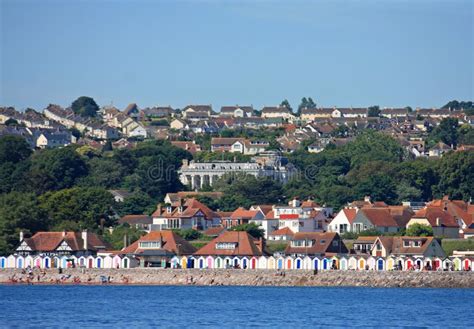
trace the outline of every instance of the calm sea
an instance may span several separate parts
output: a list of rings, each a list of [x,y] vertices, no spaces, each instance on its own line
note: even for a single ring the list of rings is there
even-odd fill
[[[217,287],[133,286],[0,286],[0,327],[42,328],[53,327],[87,328],[91,327],[130,328],[145,328],[152,327],[175,328],[271,327],[275,328],[356,327],[473,327],[474,289],[410,289],[352,288]]]

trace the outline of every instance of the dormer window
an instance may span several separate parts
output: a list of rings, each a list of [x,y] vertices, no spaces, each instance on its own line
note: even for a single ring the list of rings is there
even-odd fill
[[[291,242],[291,246],[294,247],[312,247],[315,242],[315,240],[311,240],[305,239],[307,240],[292,240]]]
[[[216,242],[215,248],[219,250],[234,250],[237,248],[238,244],[237,242],[218,242],[217,244]]]
[[[144,249],[160,249],[161,247],[161,242],[159,241],[144,241],[139,243],[139,248]]]

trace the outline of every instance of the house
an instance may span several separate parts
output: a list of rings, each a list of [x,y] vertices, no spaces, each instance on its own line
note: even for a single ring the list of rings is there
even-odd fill
[[[352,232],[353,225],[358,209],[356,208],[345,208],[340,210],[336,216],[331,221],[328,226],[328,231],[332,232],[336,232],[342,234],[348,232]]]
[[[165,117],[173,116],[175,112],[173,108],[170,106],[166,106],[168,107],[162,106],[164,107],[159,107],[145,108],[140,111],[139,116],[142,120],[150,120],[156,118],[167,118]]]
[[[182,117],[187,120],[202,120],[209,119],[212,113],[213,113],[211,105],[189,105],[182,109]]]
[[[239,207],[233,212],[232,213],[229,218],[228,221],[221,221],[224,227],[229,228],[235,226],[246,224],[250,223],[250,221],[254,221],[263,220],[265,216],[264,215],[261,211],[257,210],[247,210],[243,207]]]
[[[220,224],[220,218],[216,213],[194,198],[189,198],[184,204],[175,207],[171,206],[162,207],[160,203],[157,208],[157,209],[152,215],[153,221],[152,230],[183,229],[188,229],[205,230],[210,227],[217,226]]]
[[[184,205],[188,198],[204,197],[208,197],[212,199],[218,199],[223,196],[223,192],[207,192],[187,191],[182,191],[174,193],[167,193],[164,199],[164,203],[169,205],[173,207],[176,207]]]
[[[294,235],[294,233],[290,228],[286,227],[284,227],[284,228],[276,230],[270,233],[268,237],[268,240],[273,241],[288,241],[292,239]]]
[[[431,157],[440,157],[444,155],[446,153],[452,150],[451,147],[450,147],[441,141],[429,149],[428,155]]]
[[[172,120],[170,124],[170,128],[178,130],[185,130],[189,129],[189,126],[186,121],[185,121],[181,119],[177,118],[173,120]]]
[[[260,256],[264,255],[264,243],[263,239],[257,239],[253,237],[245,231],[226,231],[194,253],[195,256],[211,256],[234,257],[247,257]]]
[[[132,194],[132,193],[126,190],[122,190],[118,189],[119,190],[107,190],[114,196],[115,202],[122,202],[128,197]]]
[[[220,235],[227,230],[226,229],[224,226],[217,226],[215,227],[211,227],[204,231],[203,233],[205,236],[209,236],[215,238]]]
[[[128,116],[136,119],[139,115],[140,110],[139,109],[136,103],[131,103],[124,109],[123,113]]]
[[[171,258],[175,256],[183,256],[193,254],[196,250],[191,244],[172,231],[152,231],[127,247],[120,251],[120,254],[132,256],[139,259],[141,267],[170,267]]]
[[[323,256],[341,254],[347,254],[348,250],[344,243],[338,234],[333,232],[296,232],[285,250],[285,255],[290,255],[295,256],[299,255],[318,256]]]
[[[412,257],[416,258],[429,257],[434,257],[445,258],[446,255],[438,240],[433,237],[419,237],[397,236],[382,236],[377,237],[371,249],[371,255],[375,257],[386,257],[390,256],[401,257]]]
[[[408,116],[409,112],[409,109],[407,108],[385,108],[381,110],[380,115],[384,117],[392,119],[392,118],[403,117],[404,117]]]
[[[171,144],[176,147],[180,148],[189,152],[192,154],[194,154],[201,151],[201,146],[193,141],[171,141]]]
[[[377,236],[359,236],[353,243],[352,251],[356,254],[368,255],[371,253],[372,247],[377,239]]]
[[[254,114],[254,110],[252,106],[241,106],[235,105],[237,106],[222,106],[220,112],[220,116],[227,117],[234,117],[239,118],[250,117]]]
[[[62,147],[71,144],[72,136],[70,132],[66,131],[53,130],[53,131],[43,129],[33,134],[34,138],[36,135],[36,147],[41,148],[47,148]]]
[[[335,108],[322,108],[306,109],[306,108],[301,110],[301,120],[307,122],[322,118],[331,118],[332,113],[334,109]]]
[[[31,255],[64,256],[77,256],[75,257],[95,255],[99,252],[111,249],[111,246],[96,234],[85,230],[81,232],[64,231],[62,232],[38,232],[29,238],[24,238],[23,232],[20,232],[20,240],[19,245],[16,249],[16,253],[24,256]]]
[[[149,232],[151,230],[151,226],[153,222],[151,216],[145,215],[125,215],[119,219],[118,223],[121,224],[127,223],[130,227],[137,229]]]
[[[275,107],[266,106],[265,108],[264,106],[261,112],[261,117],[264,118],[281,118],[287,120],[294,119],[295,117],[291,111],[287,108],[283,106]]]
[[[241,153],[247,155],[254,155],[265,151],[265,150],[269,145],[269,143],[265,141],[254,141],[243,138],[211,138],[211,152],[222,152]]]
[[[424,224],[432,227],[435,236],[441,236],[449,238],[459,238],[460,233],[472,223],[473,219],[473,210],[472,205],[461,200],[450,200],[446,196],[442,199],[431,201],[423,208],[416,212],[406,225],[407,228],[414,223]]]
[[[400,227],[399,225],[392,215],[387,207],[382,207],[378,208],[361,208],[357,213],[353,221],[352,226],[352,232],[359,233],[366,230],[370,229],[374,229],[380,232],[385,233],[394,233],[399,231]]]

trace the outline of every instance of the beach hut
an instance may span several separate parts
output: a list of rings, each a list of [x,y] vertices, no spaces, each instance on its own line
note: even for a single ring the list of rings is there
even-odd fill
[[[436,271],[444,269],[443,268],[443,259],[438,257],[436,258],[434,258],[433,263],[433,270],[437,270]]]
[[[253,269],[257,269],[258,264],[258,260],[257,257],[252,257],[250,261],[250,268]]]
[[[356,270],[358,266],[357,265],[357,259],[353,256],[352,255],[349,259],[348,264],[348,269],[351,270]]]
[[[121,268],[125,268],[125,269],[133,267],[132,266],[132,261],[130,257],[126,256],[122,258],[121,262]],[[177,268],[177,264],[178,265],[180,260],[179,259],[178,257],[174,257],[172,260],[172,264],[174,261],[174,268]]]
[[[187,264],[188,260],[186,256],[182,256],[184,257],[181,257],[181,268],[185,269],[187,268]]]
[[[122,258],[118,255],[115,255],[113,258],[113,268],[117,269],[121,267],[122,262]]]
[[[223,268],[224,266],[224,262],[223,258],[219,257],[217,257],[214,261],[214,267],[218,269]]]
[[[236,256],[232,259],[232,266],[235,268],[242,265],[240,263],[240,258]]]
[[[347,270],[348,268],[348,259],[344,257],[341,257],[340,261],[339,259],[339,269],[342,270]]]
[[[403,267],[407,270],[412,270],[414,267],[414,262],[412,258],[407,258],[405,261],[405,267]]]
[[[367,260],[367,264],[369,268],[369,270],[375,270],[376,268],[376,259],[374,257],[370,256]]]
[[[202,269],[206,267],[206,262],[205,258],[201,256],[197,260],[197,268]]]
[[[267,257],[264,256],[260,256],[258,259],[258,269],[267,269]]]
[[[104,266],[104,262],[102,257],[98,256],[95,261],[95,267],[98,268],[103,268]]]
[[[340,267],[339,258],[337,256],[333,256],[330,260],[329,265],[331,270],[332,269],[340,269]]]
[[[472,263],[471,259],[467,258],[465,258],[462,263],[463,265],[463,270],[466,271],[472,270]]]
[[[323,258],[322,263],[322,270],[328,270],[330,267],[330,260],[326,258]]]
[[[303,260],[299,257],[297,257],[294,262],[294,268],[297,269],[302,269],[303,267]]]
[[[81,267],[86,267],[86,258],[83,256],[82,256],[78,258],[78,266]]]
[[[433,263],[434,263],[433,259],[429,257],[426,257],[422,259],[423,264],[422,268],[428,270],[433,270]]]
[[[303,268],[306,270],[311,270],[312,268],[312,260],[309,256],[305,256],[303,259]]]
[[[16,266],[16,260],[15,256],[11,255],[7,257],[7,268],[15,268]]]
[[[442,269],[445,270],[449,270],[450,268],[453,264],[452,265],[452,260],[448,258],[447,258],[443,260],[442,265]]]
[[[60,257],[56,256],[55,256],[52,258],[52,262],[51,267],[54,268],[59,268],[60,266]]]
[[[378,271],[382,271],[386,270],[386,266],[385,261],[383,258],[378,258],[376,261],[376,270]]]
[[[191,269],[193,268],[197,268],[197,263],[196,259],[192,256],[189,256],[187,259],[186,269],[187,268]]]
[[[224,260],[224,268],[231,268],[233,265],[232,260],[233,259],[229,257],[225,257]]]
[[[243,269],[248,269],[250,266],[250,259],[247,257],[243,257],[242,259],[241,257],[240,263],[240,267]]]
[[[358,270],[365,270],[366,266],[366,260],[364,258],[360,258],[358,261]]]
[[[314,270],[318,270],[321,269],[320,259],[316,257],[313,260],[313,268]]]
[[[206,258],[207,268],[210,269],[214,268],[214,258],[211,256],[209,256]]]
[[[112,268],[113,264],[113,259],[110,255],[106,255],[108,256],[105,256],[103,262],[104,264],[104,268]]]
[[[391,271],[394,269],[395,261],[395,259],[393,257],[389,256],[386,260],[386,270]]]
[[[91,255],[92,256],[88,256],[86,260],[86,267],[89,268],[93,268],[94,266],[94,260],[95,260],[93,256]]]
[[[42,261],[42,267],[45,268],[50,268],[51,266],[51,258],[49,256],[45,256]]]
[[[33,262],[34,266],[34,267],[39,268],[43,267],[42,266],[42,257],[38,256],[36,257],[35,257]]]
[[[7,267],[7,258],[2,256],[1,258],[0,256],[0,268],[2,268],[2,269]]]
[[[422,258],[414,258],[413,260],[414,264],[414,268],[420,270],[422,270],[423,269],[424,263]]]
[[[453,260],[454,270],[457,271],[461,271],[462,269],[462,261],[459,257],[455,257]]]
[[[34,265],[34,260],[32,256],[28,256],[26,257],[25,258],[25,267],[33,267]]]
[[[23,256],[18,256],[16,260],[16,268],[22,268],[26,267],[25,262],[25,260]]]
[[[288,271],[289,270],[293,269],[293,258],[289,256],[287,258],[286,256],[285,263],[285,267]]]
[[[274,256],[270,256],[269,258],[268,256],[267,263],[267,268],[270,269],[276,269],[276,260]]]
[[[284,268],[284,259],[282,257],[278,257],[276,261],[277,265],[277,269],[281,270],[282,269]]]
[[[60,267],[63,268],[67,268],[68,266],[68,257],[66,256],[62,256],[60,259]]]

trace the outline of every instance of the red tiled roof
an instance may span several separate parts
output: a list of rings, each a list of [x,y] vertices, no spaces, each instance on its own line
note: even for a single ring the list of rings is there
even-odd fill
[[[345,208],[342,210],[350,224],[352,224],[357,214],[357,210],[353,208]]]
[[[398,227],[398,223],[395,221],[390,212],[387,208],[362,208],[360,211],[364,214],[367,219],[375,226],[382,227]]]
[[[337,233],[333,232],[327,232],[323,233],[315,232],[296,232],[290,241],[305,240],[312,241],[312,246],[308,247],[292,247],[291,243],[287,246],[285,250],[285,254],[316,254],[339,253],[347,253],[349,252]],[[333,246],[332,243],[335,239],[339,241],[338,246]]]
[[[426,218],[432,227],[437,227],[437,218],[440,222],[440,226],[449,227],[459,227],[459,226],[454,217],[447,212],[439,208],[435,207],[430,207],[428,206],[416,212],[413,218]]]
[[[263,241],[257,240],[251,236],[247,232],[239,231],[226,231],[210,242],[197,251],[195,255],[211,255],[234,256],[262,256],[262,245]],[[236,247],[233,249],[217,249],[215,245],[219,243],[236,243]]]
[[[225,227],[221,226],[217,226],[219,227],[211,227],[207,229],[207,230],[203,232],[204,235],[211,236],[216,236],[220,234],[224,231],[225,231]]]
[[[35,251],[54,251],[64,240],[68,244],[73,251],[77,251],[84,250],[84,242],[81,232],[38,232],[30,238],[24,238],[25,242]],[[111,249],[111,246],[96,235],[95,233],[87,232],[87,250],[97,251],[99,249]]]
[[[178,254],[178,248],[180,255],[188,255],[193,253],[196,249],[188,242],[175,233],[171,231],[152,231],[138,240],[133,243],[129,246],[121,251],[122,254],[140,254],[144,250],[139,248],[139,242],[146,241],[162,241],[162,249],[173,253]]]
[[[287,236],[293,236],[294,234],[294,233],[290,228],[286,227],[273,231],[270,235],[271,236],[278,236],[282,235]]]
[[[238,219],[242,218],[246,219],[250,219],[254,218],[258,211],[254,210],[246,210],[245,208],[241,207],[240,207],[234,211],[231,216],[232,219]]]

